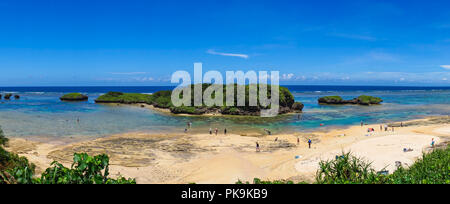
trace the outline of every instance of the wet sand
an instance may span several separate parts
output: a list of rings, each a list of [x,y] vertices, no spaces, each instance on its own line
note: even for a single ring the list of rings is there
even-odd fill
[[[345,151],[351,151],[356,155],[373,162],[373,166],[377,171],[385,168],[391,172],[395,169],[395,162],[399,161],[406,166],[413,163],[425,151],[429,151],[432,137],[439,144],[448,143],[450,136],[450,117],[434,117],[421,120],[416,120],[403,123],[406,128],[394,123],[395,131],[380,132],[380,124],[362,126],[353,126],[348,128],[331,130],[325,129],[317,132],[273,135],[261,135],[257,133],[233,134],[224,135],[223,130],[219,130],[219,135],[182,133],[176,134],[151,134],[136,132],[114,135],[108,137],[84,141],[75,141],[71,143],[63,143],[42,141],[38,142],[24,139],[11,139],[8,149],[28,158],[32,162],[36,164],[38,173],[42,172],[54,160],[59,161],[68,167],[71,163],[74,152],[86,152],[92,155],[103,153],[109,154],[111,163],[110,170],[113,176],[121,175],[136,178],[138,183],[234,183],[239,180],[250,181],[255,177],[263,179],[287,179],[297,181],[313,181],[320,160],[329,160]],[[261,152],[255,152],[256,141],[261,145]],[[310,137],[312,141],[312,149],[308,148],[307,141]],[[412,152],[403,153],[403,148],[413,148]],[[375,133],[367,133],[367,128],[375,128]],[[297,137],[301,141],[297,145]]]

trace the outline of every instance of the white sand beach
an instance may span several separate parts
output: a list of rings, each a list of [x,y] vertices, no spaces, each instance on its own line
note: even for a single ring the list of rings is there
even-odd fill
[[[70,167],[72,157],[74,152],[86,152],[93,155],[103,153],[109,154],[111,160],[110,170],[113,175],[119,175],[136,178],[138,183],[206,183],[211,184],[234,183],[239,180],[246,181],[252,181],[254,177],[267,180],[286,179],[297,181],[313,181],[320,160],[330,160],[344,152],[350,151],[356,155],[374,163],[373,168],[378,171],[384,168],[390,172],[395,171],[395,164],[398,160],[406,167],[414,162],[424,152],[429,150],[432,138],[439,144],[448,141],[450,137],[450,126],[447,120],[432,123],[425,119],[417,121],[413,121],[411,126],[395,128],[395,131],[379,132],[379,124],[367,125],[363,127],[357,126],[329,131],[322,131],[311,133],[304,133],[257,136],[243,136],[235,134],[222,135],[196,134],[151,134],[135,132],[117,135],[88,141],[65,144],[54,144],[18,139],[12,139],[8,149],[28,158],[38,166],[37,171],[42,172],[54,159]],[[261,147],[261,152],[256,152],[255,147],[257,141]],[[311,138],[313,142],[310,150],[306,141]],[[375,128],[375,133],[367,133],[367,128]],[[413,150],[408,152],[403,152],[404,148]],[[299,137],[300,143],[296,144]]]

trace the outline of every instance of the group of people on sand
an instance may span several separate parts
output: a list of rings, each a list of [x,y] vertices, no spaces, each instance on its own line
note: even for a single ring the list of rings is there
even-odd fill
[[[382,125],[384,124],[380,124],[380,130],[381,132],[384,131],[386,132],[389,131],[389,126],[386,124]],[[375,129],[373,128],[368,128],[367,132],[375,132]],[[364,125],[364,123],[362,120],[361,122],[361,127],[365,126]],[[395,131],[395,130],[393,126],[391,128],[392,133],[393,132]],[[401,122],[400,125],[400,127],[403,127],[403,122]]]
[[[218,135],[218,128],[215,128],[214,133],[216,135]],[[213,133],[213,131],[211,127],[209,130],[209,134],[212,135]],[[227,129],[225,127],[224,129],[224,135],[228,134],[227,133]]]
[[[187,122],[186,126],[187,124],[187,126],[184,131],[186,134],[190,128],[191,130],[192,124],[192,122]]]

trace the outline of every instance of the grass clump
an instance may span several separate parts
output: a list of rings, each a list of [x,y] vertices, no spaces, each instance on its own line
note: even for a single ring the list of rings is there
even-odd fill
[[[340,156],[333,160],[329,161],[321,161],[319,164],[319,169],[316,173],[316,183],[319,184],[380,184],[385,182],[385,178],[377,174],[375,170],[371,168],[371,163],[369,163],[360,158],[354,156],[350,153],[344,153]]]
[[[450,184],[450,148],[448,147],[444,149],[438,149],[428,154],[425,154],[411,166],[407,169],[401,167],[395,171],[392,175],[389,176],[389,182],[395,184]]]

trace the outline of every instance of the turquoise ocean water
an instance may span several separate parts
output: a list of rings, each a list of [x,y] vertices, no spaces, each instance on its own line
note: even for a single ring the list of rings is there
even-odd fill
[[[383,87],[287,86],[293,94],[296,100],[305,104],[305,108],[299,121],[298,115],[286,115],[273,118],[245,117],[238,116],[222,117],[188,117],[167,115],[155,111],[132,106],[120,106],[95,104],[93,100],[106,91],[116,91],[146,93],[152,93],[159,90],[168,90],[173,87],[18,87],[0,88],[0,94],[9,93],[20,94],[21,100],[0,100],[0,125],[9,137],[99,137],[120,133],[139,131],[152,133],[171,132],[182,132],[188,122],[192,122],[193,126],[192,132],[206,132],[210,127],[222,130],[226,127],[231,133],[254,132],[263,132],[264,127],[275,133],[285,132],[312,131],[322,128],[330,128],[340,126],[358,125],[362,120],[366,123],[375,123],[401,121],[437,115],[450,115],[450,87]],[[328,95],[339,95],[349,99],[363,94],[381,97],[385,100],[381,106],[326,106],[317,104],[317,98]],[[86,102],[61,102],[58,97],[69,92],[81,92],[89,95],[90,99]]]

